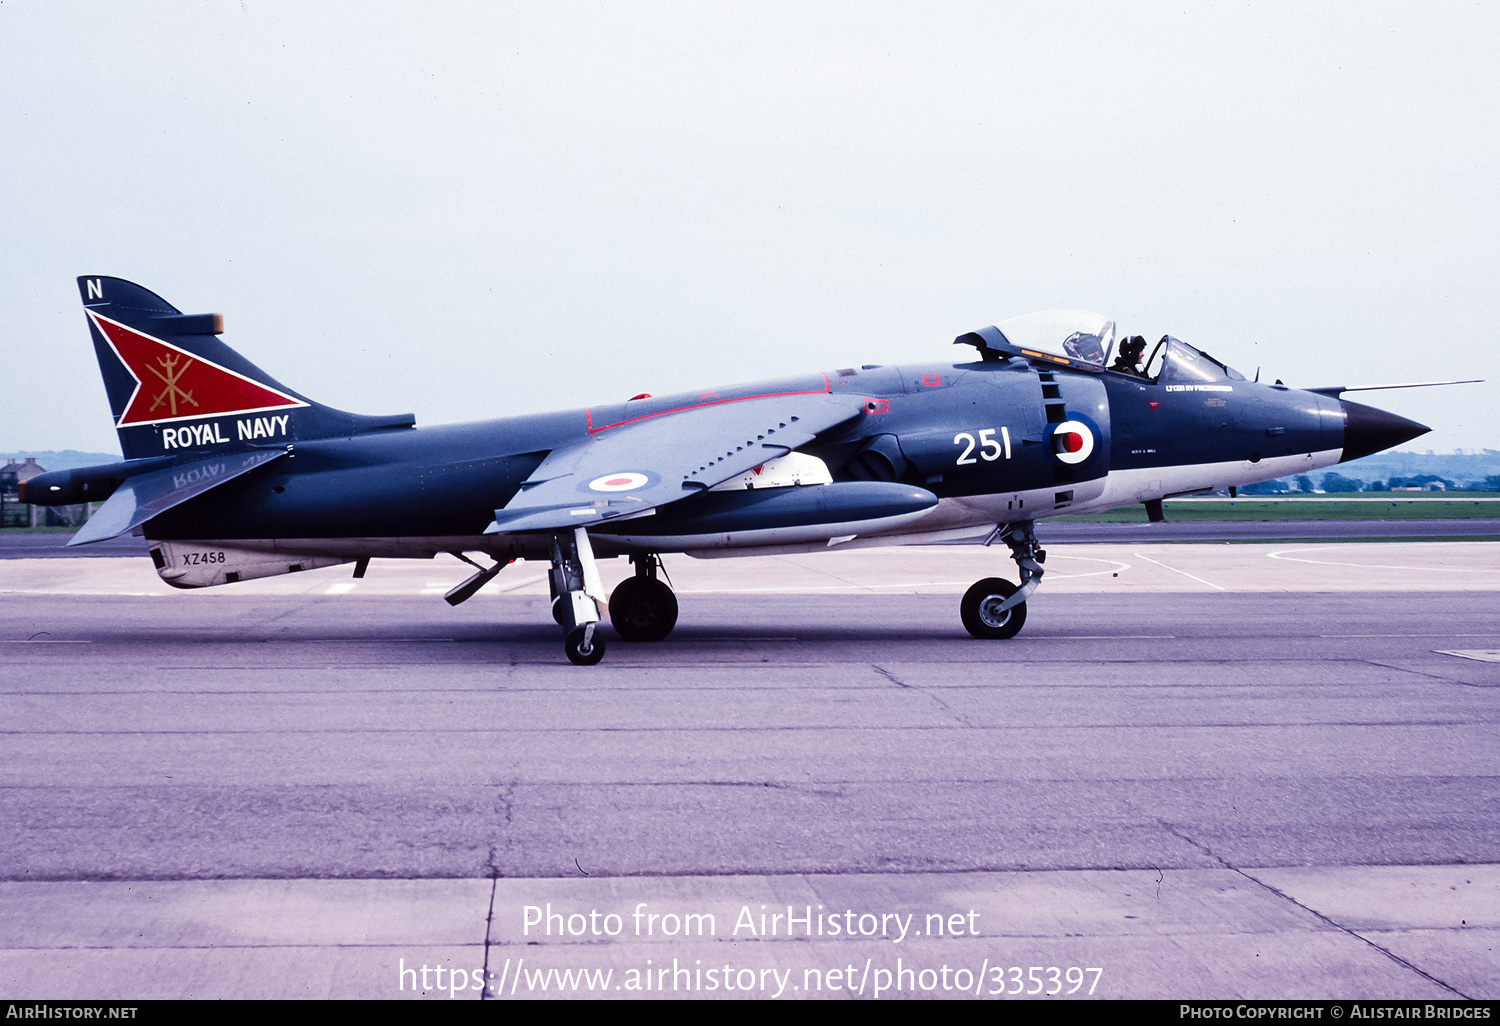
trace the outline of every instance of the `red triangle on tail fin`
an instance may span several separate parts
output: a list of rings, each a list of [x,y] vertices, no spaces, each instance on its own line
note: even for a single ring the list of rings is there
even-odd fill
[[[88,309],[87,314],[138,383],[117,426],[129,426],[307,406],[307,403]]]

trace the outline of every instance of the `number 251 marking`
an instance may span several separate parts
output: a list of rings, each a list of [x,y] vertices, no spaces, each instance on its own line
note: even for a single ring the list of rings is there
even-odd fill
[[[997,429],[993,428],[979,430],[977,444],[974,435],[964,432],[955,435],[953,441],[955,445],[967,443],[963,451],[956,460],[956,465],[976,464],[978,460],[971,456],[977,445],[980,449],[980,456],[987,461],[997,460],[1003,455],[1005,459],[1011,459],[1011,443],[1007,427],[998,428],[1001,435],[1000,442],[991,437]]]

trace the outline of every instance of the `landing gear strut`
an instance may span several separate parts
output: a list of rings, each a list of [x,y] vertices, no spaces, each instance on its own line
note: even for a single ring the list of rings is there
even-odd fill
[[[661,566],[660,557],[653,553],[630,556],[635,568],[635,575],[617,586],[609,600],[610,619],[615,631],[626,641],[652,642],[662,640],[672,631],[678,616],[678,604],[672,589],[657,576]]]
[[[552,563],[549,580],[553,597],[553,616],[563,628],[565,653],[570,661],[577,665],[595,665],[602,659],[605,649],[604,639],[597,632],[600,604],[605,601],[590,541],[586,529],[578,527],[569,535],[561,533],[554,535],[552,541]]]
[[[1045,562],[1046,552],[1037,545],[1033,521],[999,525],[986,541],[987,546],[998,538],[1006,542],[1019,569],[1021,583],[1019,587],[1001,578],[988,578],[975,583],[966,593],[961,603],[961,618],[966,629],[973,637],[981,639],[1006,639],[1016,636],[1026,621],[1026,599],[1036,590],[1045,571],[1040,564]]]

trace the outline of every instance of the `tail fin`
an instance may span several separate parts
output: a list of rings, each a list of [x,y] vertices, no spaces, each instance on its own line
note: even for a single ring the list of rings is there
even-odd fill
[[[147,289],[124,280],[105,276],[83,276],[77,281],[125,459],[172,455],[215,455],[318,438],[343,436],[414,425],[413,416],[371,417],[341,412],[316,403],[276,381],[218,339],[224,325],[220,314],[186,315]]]

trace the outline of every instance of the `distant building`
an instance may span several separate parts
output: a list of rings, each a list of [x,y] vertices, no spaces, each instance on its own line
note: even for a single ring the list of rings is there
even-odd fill
[[[20,502],[18,491],[19,484],[47,472],[32,456],[21,459],[9,458],[0,469],[0,528],[34,528],[39,526],[60,527],[81,527],[88,519],[91,511],[89,504],[49,507],[40,507]]]
[[[23,482],[46,472],[44,468],[37,463],[34,457],[28,457],[23,460],[19,460],[12,458],[8,459],[4,468],[0,468],[0,476],[13,475],[14,482]]]
[[[45,468],[41,467],[34,458],[28,456],[25,460],[8,459],[0,471],[0,528],[13,527],[36,527],[36,507],[21,503],[18,494],[18,484],[45,473]]]

